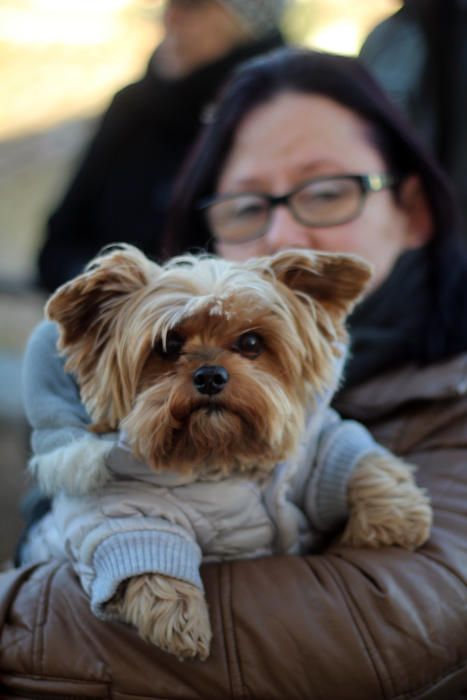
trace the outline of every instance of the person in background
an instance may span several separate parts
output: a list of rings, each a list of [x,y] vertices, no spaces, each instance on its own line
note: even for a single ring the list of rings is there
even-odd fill
[[[465,228],[467,221],[467,2],[463,0],[404,0],[403,6],[394,14],[375,27],[364,42],[360,54],[361,59],[393,99],[399,104],[409,117],[434,155],[450,177],[456,189],[462,208]]]
[[[350,318],[351,353],[334,406],[344,419],[360,421],[381,444],[417,467],[417,482],[428,490],[435,514],[431,540],[418,551],[354,549],[341,546],[337,537],[319,554],[206,564],[201,568],[215,636],[208,661],[183,664],[138,639],[134,631],[121,625],[105,624],[95,619],[69,565],[56,561],[17,569],[0,575],[0,684],[26,697],[52,691],[60,693],[216,700],[220,698],[370,700],[460,700],[467,687],[467,381],[467,257],[458,226],[455,202],[447,181],[408,124],[357,60],[298,49],[285,49],[247,63],[237,71],[221,97],[177,187],[165,246],[170,253],[188,249],[201,238],[211,238],[211,248],[231,260],[242,260],[292,247],[356,253],[375,267],[372,288]],[[55,375],[52,390],[61,395],[82,430],[84,411],[70,377],[61,370]],[[56,353],[50,332],[30,349],[38,368]],[[66,641],[66,653],[56,654]]]
[[[83,266],[105,245],[120,240],[132,242],[154,258],[160,256],[160,236],[164,227],[173,183],[219,88],[233,68],[244,60],[282,45],[284,41],[279,28],[286,0],[185,0],[167,0],[163,17],[165,37],[151,58],[145,75],[141,80],[122,89],[114,97],[81,161],[61,202],[49,218],[44,240],[38,256],[38,284],[49,292],[82,270]]]

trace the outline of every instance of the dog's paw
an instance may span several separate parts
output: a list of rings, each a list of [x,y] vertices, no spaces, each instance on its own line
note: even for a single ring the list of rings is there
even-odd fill
[[[181,580],[157,574],[145,574],[131,579],[127,582],[119,600],[110,603],[110,607],[122,620],[135,626],[142,638],[154,644],[163,650],[173,654],[180,659],[195,659],[205,660],[209,654],[212,635],[206,601],[201,590],[195,586]]]
[[[390,455],[371,454],[361,460],[350,480],[348,488],[348,496],[350,515],[340,543],[356,547],[378,547],[394,545],[412,550],[424,544],[429,537],[432,521],[432,512],[429,500],[424,491],[417,486],[413,477],[414,468]]]
[[[38,481],[43,492],[51,497],[62,490],[69,496],[83,496],[100,489],[110,478],[110,472],[106,464],[106,458],[114,445],[113,441],[102,439],[88,434],[48,453],[34,456],[29,462],[28,467],[29,471]]]

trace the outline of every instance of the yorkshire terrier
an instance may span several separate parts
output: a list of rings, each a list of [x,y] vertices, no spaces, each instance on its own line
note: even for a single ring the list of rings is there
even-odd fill
[[[66,359],[66,369],[76,377],[83,401],[93,421],[91,430],[100,433],[120,431],[131,454],[157,474],[175,474],[197,486],[197,494],[230,480],[255,485],[261,498],[278,475],[278,468],[296,455],[308,418],[328,403],[338,384],[347,338],[344,320],[364,290],[371,274],[368,265],[355,256],[295,250],[236,264],[213,256],[181,256],[160,267],[131,246],[122,245],[103,252],[82,274],[59,289],[48,302],[45,312],[59,326],[59,349]],[[427,496],[414,483],[413,468],[384,451],[365,454],[350,475],[346,490],[349,515],[340,542],[356,547],[399,546],[414,550],[430,536],[431,512]],[[107,604],[108,613],[136,626],[141,636],[181,658],[208,657],[211,637],[208,611],[202,588],[188,581],[156,572],[139,574],[125,581]],[[208,538],[198,542],[205,559],[223,558],[222,548],[214,551]],[[304,551],[297,543],[287,549],[271,546],[259,552]],[[105,492],[105,477],[95,480]],[[268,538],[274,539],[274,528],[270,528]],[[79,483],[79,468],[73,477]]]

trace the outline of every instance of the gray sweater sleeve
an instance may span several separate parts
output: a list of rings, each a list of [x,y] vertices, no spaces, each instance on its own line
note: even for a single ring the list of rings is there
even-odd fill
[[[26,415],[32,428],[32,446],[33,456],[29,464],[30,470],[37,479],[45,492],[52,495],[62,489],[71,494],[83,493],[100,485],[107,480],[105,459],[115,440],[95,435],[89,431],[90,418],[80,399],[78,386],[72,376],[64,371],[64,361],[57,350],[58,329],[53,322],[43,321],[34,331],[26,347],[23,366],[23,398]],[[78,465],[80,474],[79,483],[76,475]]]

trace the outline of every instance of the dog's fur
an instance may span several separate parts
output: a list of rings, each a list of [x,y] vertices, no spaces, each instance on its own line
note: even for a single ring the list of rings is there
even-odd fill
[[[304,426],[305,413],[314,397],[334,389],[336,360],[346,339],[344,319],[361,294],[370,276],[369,267],[355,256],[291,251],[237,265],[214,257],[180,257],[161,267],[128,245],[106,251],[88,267],[86,272],[59,289],[47,303],[47,316],[60,325],[59,347],[67,359],[66,368],[75,374],[96,432],[123,430],[134,454],[155,470],[171,469],[215,480],[239,473],[253,479],[266,477],[279,463],[293,454]],[[348,492],[350,516],[341,541],[350,545],[374,547],[394,544],[411,549],[422,544],[428,537],[432,517],[427,497],[415,485],[411,468],[392,456],[372,455],[362,459],[350,481]],[[125,582],[109,605],[122,619],[135,625],[143,637],[180,657],[208,657],[211,635],[208,612],[202,592],[189,583],[150,573]],[[207,366],[224,367],[231,379],[216,393],[200,393],[193,380],[197,369]],[[69,477],[77,493],[83,493],[93,478],[78,471]],[[97,484],[105,482],[105,474],[98,471]]]

